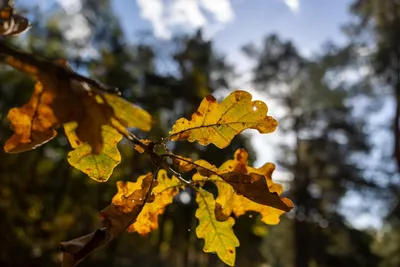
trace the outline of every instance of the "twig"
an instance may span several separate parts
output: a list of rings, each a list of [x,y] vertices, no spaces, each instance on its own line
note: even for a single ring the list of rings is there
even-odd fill
[[[12,57],[25,64],[30,65],[36,68],[41,72],[46,73],[54,73],[58,77],[62,79],[69,80],[73,79],[78,81],[83,82],[91,86],[94,91],[98,91],[120,95],[118,88],[114,87],[107,86],[95,80],[81,75],[66,67],[48,59],[38,57],[26,52],[20,51],[11,46],[2,40],[0,40],[0,54]]]

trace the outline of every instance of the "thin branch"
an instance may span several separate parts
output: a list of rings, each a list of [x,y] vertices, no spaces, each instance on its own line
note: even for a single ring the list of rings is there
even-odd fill
[[[47,59],[38,57],[26,52],[20,51],[16,49],[2,40],[0,40],[0,54],[3,55],[12,57],[24,64],[30,65],[36,68],[41,72],[46,73],[54,73],[58,77],[62,79],[69,80],[76,80],[82,83],[88,84],[94,91],[98,91],[108,93],[116,94],[120,95],[118,88],[114,87],[107,86],[93,79],[83,76],[64,66],[56,63],[57,62]]]

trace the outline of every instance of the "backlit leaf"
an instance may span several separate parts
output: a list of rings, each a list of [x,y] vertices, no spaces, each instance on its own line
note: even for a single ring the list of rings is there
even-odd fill
[[[166,206],[172,203],[174,197],[179,193],[179,189],[181,185],[180,181],[173,175],[170,179],[167,175],[167,172],[164,170],[160,170],[157,176],[157,180],[158,184],[153,188],[152,193],[153,198],[154,196],[154,201],[150,203],[146,203],[142,211],[139,215],[137,219],[133,224],[129,226],[128,231],[131,232],[137,232],[142,235],[146,235],[154,230],[158,229],[158,216],[164,213]]]
[[[124,126],[128,127],[132,127],[140,129],[144,131],[149,131],[151,128],[151,118],[150,114],[146,111],[136,106],[122,98],[114,94],[102,94],[106,100],[109,105],[113,108],[115,116]]]
[[[235,192],[256,203],[274,208],[279,210],[288,212],[293,208],[293,204],[289,199],[278,196],[283,192],[281,185],[275,184],[272,180],[271,176],[274,169],[274,165],[269,163],[258,169],[251,167],[247,165],[248,155],[244,149],[238,149],[235,153],[234,160],[229,160],[223,164],[218,168],[204,160],[198,160],[192,163],[184,158],[176,157],[174,161],[182,161],[187,165],[192,164],[193,168],[197,168],[198,174],[194,175],[192,179],[200,184],[207,180],[214,181],[217,183],[221,183],[223,181],[217,179],[218,177],[230,185],[225,187],[220,186],[220,190],[225,192]],[[225,198],[224,202],[228,202],[232,201],[231,196],[226,193],[223,194]],[[223,202],[221,199],[219,202]]]
[[[108,180],[112,173],[114,168],[120,163],[121,157],[116,144],[122,139],[122,135],[118,133],[115,129],[107,125],[102,126],[101,134],[103,139],[102,141],[103,145],[101,151],[97,154],[93,152],[89,144],[81,142],[77,136],[75,131],[77,126],[77,122],[71,122],[64,125],[65,132],[74,150],[68,153],[68,161],[71,165],[85,173],[93,179],[100,182],[104,182]]]
[[[235,91],[219,104],[213,96],[208,96],[204,98],[196,112],[192,116],[190,121],[184,118],[179,119],[174,125],[170,133],[170,139],[173,141],[186,139],[191,142],[197,141],[202,145],[207,145],[212,143],[219,148],[224,148],[229,145],[232,139],[244,130],[249,128],[258,130],[261,133],[269,133],[274,131],[278,124],[276,120],[267,115],[268,108],[262,101],[251,101],[252,97],[250,93],[243,91]]]
[[[196,200],[198,204],[198,208],[196,211],[195,215],[199,220],[199,224],[196,230],[197,237],[204,239],[205,243],[203,248],[204,252],[215,252],[222,261],[231,266],[233,266],[235,262],[236,252],[235,248],[240,245],[239,241],[235,235],[232,228],[234,224],[234,219],[232,218],[222,222],[217,220],[214,213],[215,207],[215,201],[212,194],[200,188],[197,191],[196,196]]]
[[[143,209],[146,202],[153,200],[149,193],[157,184],[157,181],[153,180],[153,176],[151,172],[146,175],[143,175],[138,178],[136,182],[117,182],[118,192],[112,199],[112,203],[100,213],[105,217],[107,229],[109,229],[109,233],[113,238],[128,228],[129,225],[135,222]]]
[[[19,70],[33,75],[37,80],[34,91],[31,98],[27,104],[20,108],[14,108],[9,111],[8,118],[15,132],[13,136],[7,141],[4,148],[6,152],[15,153],[33,149],[56,137],[56,131],[62,124],[67,126],[66,132],[69,140],[75,150],[70,154],[69,163],[86,173],[97,181],[106,181],[111,174],[113,169],[120,161],[120,156],[116,146],[122,134],[128,134],[126,127],[135,127],[147,131],[151,128],[151,116],[144,110],[131,104],[117,95],[104,92],[90,86],[84,82],[71,78],[73,73],[65,61],[59,61],[55,63],[39,62],[47,66],[46,72],[12,57],[7,57],[6,62],[10,65]]]
[[[4,146],[4,150],[9,153],[15,153],[33,149],[47,142],[56,136],[56,132],[53,127],[57,122],[52,109],[49,105],[49,102],[52,102],[54,97],[51,92],[47,91],[45,92],[41,84],[37,83],[31,98],[28,103],[20,108],[12,108],[9,112],[7,118],[11,123],[14,133],[12,137],[8,139]]]

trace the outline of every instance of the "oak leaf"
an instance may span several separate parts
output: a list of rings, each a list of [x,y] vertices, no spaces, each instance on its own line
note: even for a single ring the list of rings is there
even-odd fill
[[[96,181],[101,182],[106,182],[113,172],[113,169],[121,162],[121,156],[117,147],[117,143],[122,139],[122,135],[118,133],[115,129],[107,125],[103,125],[101,129],[102,143],[104,144],[101,149],[100,153],[93,153],[91,146],[87,143],[81,142],[77,136],[75,131],[77,126],[77,122],[71,122],[64,125],[64,129],[70,143],[74,150],[68,153],[68,161],[71,165],[80,170]]]
[[[222,149],[228,146],[234,137],[246,129],[255,129],[262,133],[269,133],[274,131],[278,124],[276,120],[267,115],[268,109],[265,103],[258,101],[251,101],[252,95],[247,92],[238,90],[231,93],[228,97],[218,104],[217,100],[212,96],[208,96],[204,98],[196,112],[192,116],[190,121],[184,118],[179,119],[173,126],[170,132],[170,140],[174,141],[186,139],[191,142],[197,141],[202,145],[208,145],[211,143]]]
[[[289,199],[278,196],[283,192],[281,185],[275,184],[272,180],[271,176],[274,169],[274,165],[269,163],[258,169],[251,167],[247,165],[248,155],[244,149],[238,149],[235,153],[233,160],[229,160],[223,164],[218,168],[204,160],[198,160],[192,163],[184,158],[176,157],[174,161],[183,161],[187,164],[191,164],[199,172],[191,178],[198,183],[203,183],[208,180],[218,182],[223,182],[217,179],[218,177],[231,186],[226,187],[226,191],[235,192],[252,201],[253,202],[287,212],[293,208],[293,204]]]
[[[100,181],[106,181],[111,174],[112,170],[120,161],[119,153],[116,149],[116,145],[121,138],[121,134],[128,135],[127,127],[135,127],[148,132],[151,127],[151,116],[144,110],[134,105],[114,94],[103,92],[85,82],[74,79],[72,74],[74,74],[65,61],[59,61],[51,64],[46,62],[48,71],[44,72],[36,67],[11,57],[7,57],[7,63],[17,69],[32,75],[36,78],[37,82],[31,98],[27,104],[20,108],[14,108],[9,111],[8,118],[14,130],[14,134],[6,143],[4,148],[6,152],[15,153],[33,149],[56,137],[56,131],[62,124],[67,126],[66,132],[72,147],[76,149],[70,156],[70,163],[74,166],[88,174],[94,179]],[[90,161],[97,164],[105,164],[108,166],[87,166]],[[110,135],[110,127],[115,129],[115,136]],[[111,149],[111,143],[115,148]],[[104,158],[109,155],[109,159]]]
[[[12,108],[9,112],[7,118],[11,122],[14,133],[6,142],[4,146],[4,150],[9,153],[15,153],[33,149],[45,143],[54,138],[57,134],[53,127],[57,120],[54,115],[52,109],[49,105],[53,100],[53,95],[49,92],[43,90],[42,84],[38,83],[35,86],[32,96],[28,103],[20,108]]]
[[[152,189],[152,194],[154,201],[150,203],[146,203],[142,210],[137,219],[133,224],[129,226],[128,231],[131,232],[136,232],[142,235],[146,235],[154,230],[158,229],[158,216],[164,213],[166,206],[172,203],[173,199],[179,192],[179,190],[182,186],[180,181],[173,175],[170,179],[165,170],[160,170],[157,176],[157,180],[158,184]]]
[[[233,266],[235,262],[236,252],[235,248],[240,245],[239,241],[235,235],[232,228],[234,224],[234,219],[232,218],[222,222],[217,220],[214,213],[215,207],[215,201],[212,194],[200,188],[197,191],[196,196],[196,200],[198,204],[198,208],[196,211],[195,215],[199,220],[199,224],[196,230],[197,237],[204,239],[205,243],[203,248],[204,252],[215,252],[221,260],[230,266]]]

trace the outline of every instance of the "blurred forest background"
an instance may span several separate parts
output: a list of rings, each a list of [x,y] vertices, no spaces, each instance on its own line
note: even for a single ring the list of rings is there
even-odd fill
[[[204,96],[211,93],[221,98],[235,88],[247,90],[266,101],[280,125],[270,149],[263,153],[273,153],[278,167],[273,179],[284,184],[286,194],[296,205],[296,209],[283,217],[277,226],[264,226],[256,214],[240,217],[233,228],[241,243],[237,251],[236,267],[342,267],[367,266],[400,267],[400,0],[348,0],[349,22],[342,26],[347,40],[338,45],[332,40],[323,45],[318,53],[305,57],[290,39],[266,31],[261,44],[243,44],[242,52],[251,68],[246,75],[246,87],[242,88],[243,74],[214,46],[212,38],[206,38],[201,30],[190,34],[177,34],[168,40],[155,38],[150,31],[141,31],[133,43],[131,34],[122,29],[120,18],[113,10],[111,0],[80,0],[81,6],[74,12],[68,12],[56,1],[46,1],[46,10],[17,0],[17,10],[25,10],[33,26],[25,36],[7,39],[24,50],[51,58],[67,58],[75,70],[121,90],[124,97],[151,112],[156,123],[148,137],[153,140],[166,135],[177,118],[191,116]],[[134,180],[140,175],[151,171],[151,163],[145,156],[135,153],[131,144],[124,141],[120,146],[123,160],[107,183],[96,183],[67,164],[66,155],[70,149],[61,130],[57,138],[36,150],[12,155],[0,151],[0,266],[57,266],[60,260],[58,243],[89,233],[100,226],[99,211],[109,204],[116,190],[115,181],[120,180]],[[160,218],[160,228],[147,237],[126,233],[88,258],[79,266],[141,266],[179,267],[225,266],[216,256],[202,252],[203,241],[196,238],[195,202],[191,191],[184,191]],[[32,91],[33,80],[1,63],[0,68],[0,140],[1,146],[11,134],[6,116],[9,109],[26,103]],[[262,152],[253,145],[251,133],[244,133],[225,150],[181,142],[171,146],[176,153],[194,158],[203,158],[217,165],[230,158],[237,148],[244,147],[251,153],[253,163]],[[91,32],[84,37],[74,35],[70,28],[72,24],[79,28],[85,24]],[[364,226],[354,223],[361,217],[367,222]],[[273,111],[271,103],[281,111]],[[160,64],[169,68],[160,70]],[[378,223],[368,224],[369,219]],[[73,18],[79,12],[80,19]]]

